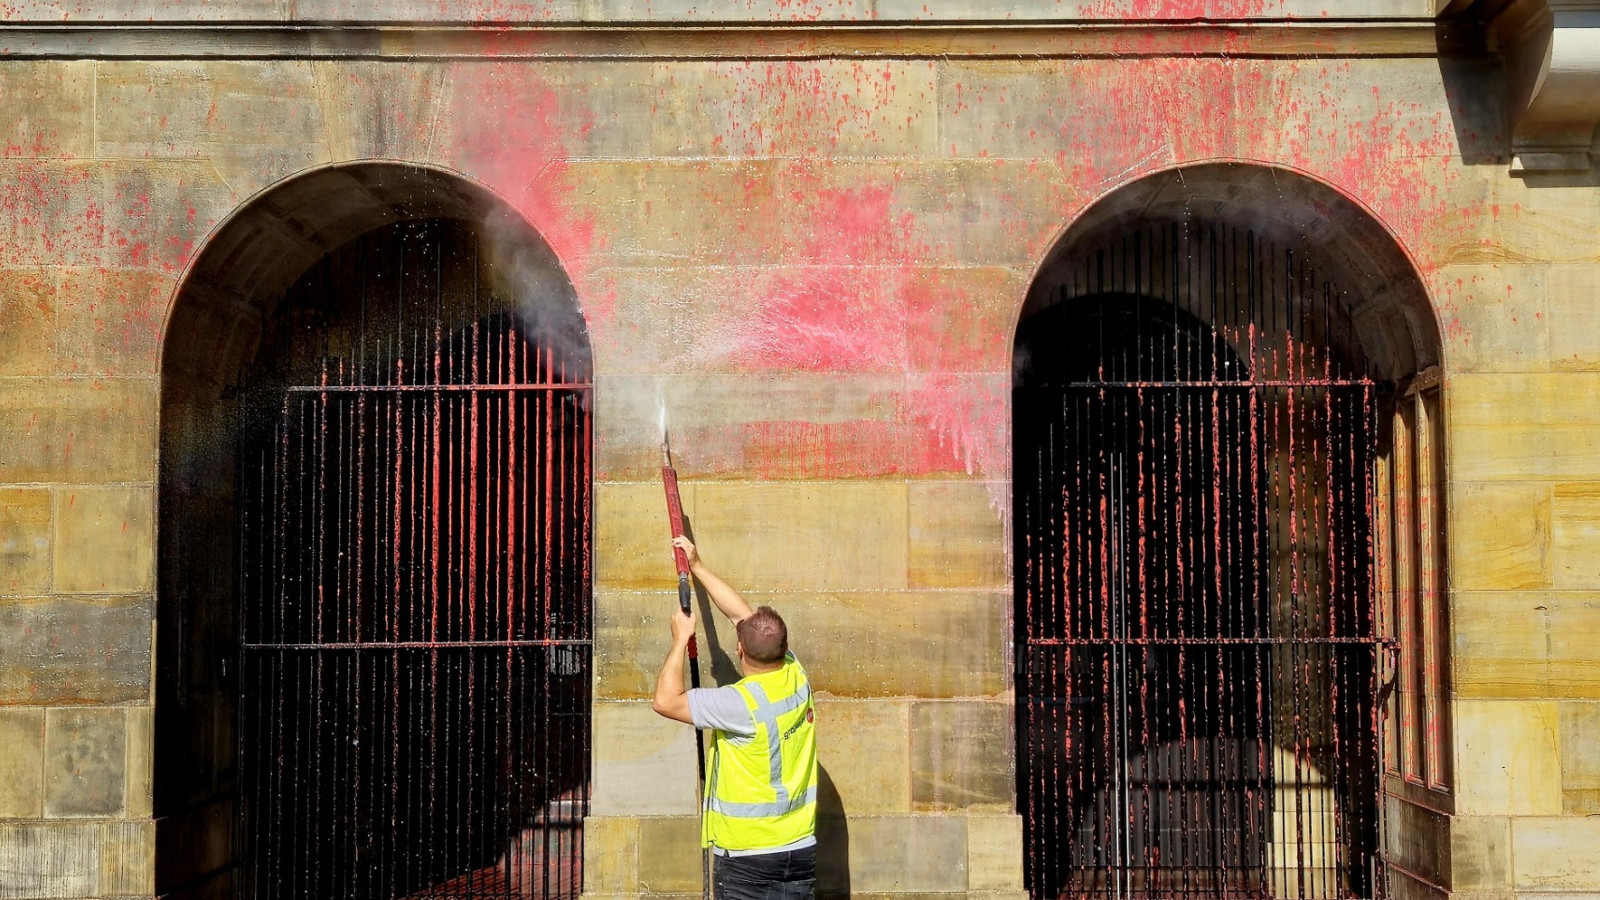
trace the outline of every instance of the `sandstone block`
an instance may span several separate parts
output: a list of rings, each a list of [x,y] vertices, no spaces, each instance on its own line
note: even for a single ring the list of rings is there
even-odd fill
[[[566,216],[592,223],[592,234],[608,236],[589,251],[591,264],[656,265],[663,263],[748,265],[771,262],[779,258],[779,234],[774,224],[792,212],[778,194],[773,161],[605,161],[597,160],[566,164],[563,177],[571,183],[584,185],[581,194],[567,194],[563,204]]]
[[[153,706],[131,706],[126,708],[127,717],[125,799],[124,803],[125,813],[129,818],[142,819],[152,816],[153,790],[152,786],[154,758]]]
[[[907,303],[906,339],[910,366],[916,371],[951,373],[975,372],[1009,373],[1011,367],[1013,327],[1029,286],[1031,272],[1018,268],[990,266],[953,268],[920,268],[909,271],[905,292]]]
[[[0,824],[0,894],[0,898],[70,898],[95,896],[97,892],[102,828],[100,824],[40,823]]]
[[[49,588],[51,573],[52,505],[50,492],[44,489],[0,488],[0,595],[15,595],[46,592]]]
[[[658,480],[651,482],[604,482],[594,485],[594,571],[597,588],[652,588],[664,591],[675,590],[676,578],[670,544],[670,534],[662,484]],[[686,518],[694,516],[697,485],[680,482],[680,494]]]
[[[11,707],[0,709],[0,747],[6,748],[0,755],[0,818],[38,818],[42,816],[43,802],[43,759],[45,720],[44,709]]]
[[[1552,265],[1542,267],[1545,290],[1546,313],[1549,319],[1549,350],[1552,369],[1559,371],[1592,371],[1600,366],[1600,320],[1600,274],[1593,265]]]
[[[789,204],[782,219],[784,259],[826,264],[912,263],[937,266],[966,265],[1032,268],[1053,243],[1075,195],[1057,167],[1034,160],[972,159],[931,162],[912,168],[897,161],[838,160],[785,162],[780,173],[780,195]]]
[[[60,370],[66,374],[157,376],[161,350],[162,327],[176,283],[170,276],[150,270],[116,270],[94,271],[74,270],[65,275],[57,293],[57,322],[60,346]]]
[[[329,159],[312,66],[301,61],[112,61],[97,67],[96,137],[99,154],[110,157],[206,157],[241,195],[247,196],[286,174]]]
[[[994,592],[773,592],[749,590],[735,583],[750,604],[775,606],[791,628],[791,646],[804,663],[817,690],[848,698],[917,697],[992,697],[1005,690],[1006,596]],[[649,697],[666,648],[667,618],[676,605],[675,592],[664,585],[660,592],[602,592],[596,596],[596,673],[598,696],[616,699]],[[737,638],[729,624],[705,601],[697,600],[702,632],[701,667],[708,684],[730,683],[740,678],[734,654]]]
[[[105,593],[147,591],[153,590],[154,534],[152,493],[151,488],[75,486],[56,490],[53,583],[59,593]]]
[[[1006,701],[974,701],[918,702],[911,709],[912,804],[919,811],[968,810],[998,812],[1014,807],[1016,786],[1013,732],[1014,705]]]
[[[1510,819],[1501,817],[1460,816],[1451,821],[1450,832],[1451,888],[1459,892],[1507,891],[1511,888]]]
[[[35,704],[66,703],[117,703],[149,698],[150,688],[152,603],[148,597],[71,598],[71,597],[0,599],[0,633],[10,636],[4,655],[0,655],[0,703]]]
[[[1600,227],[1600,204],[1595,203],[1593,190],[1575,186],[1557,187],[1547,190],[1515,178],[1495,180],[1497,199],[1501,205],[1501,215],[1494,236],[1498,252],[1538,262],[1592,264],[1600,260],[1600,251],[1591,238]]]
[[[121,379],[103,381],[83,379],[0,379],[0,479],[6,482],[101,481],[138,481],[150,479],[154,473],[157,387],[153,380]]]
[[[848,822],[848,885],[852,894],[880,892],[905,893],[933,893],[965,890],[967,882],[966,818],[956,816],[919,816],[856,817]],[[819,892],[829,888],[819,870]]]
[[[81,816],[117,816],[124,811],[126,751],[126,714],[121,708],[69,708],[47,710],[45,730],[45,815],[54,818]]]
[[[653,894],[672,893],[699,893],[702,883],[699,819],[694,816],[678,817],[651,817],[638,820],[639,837],[638,852],[639,864],[638,877],[640,892]]]
[[[694,729],[655,715],[647,701],[606,701],[593,704],[593,755],[591,812],[601,816],[682,816],[695,814],[698,808]]]
[[[927,60],[757,60],[682,63],[657,69],[659,101],[652,148],[656,154],[704,157],[927,156],[936,153],[935,63]]]
[[[1512,819],[1511,831],[1514,884],[1519,891],[1553,891],[1594,892],[1600,889],[1600,855],[1588,852],[1574,852],[1574,848],[1600,847],[1600,818],[1590,817],[1552,818],[1528,817]]]
[[[1561,786],[1564,812],[1569,815],[1600,815],[1600,702],[1564,702],[1559,705],[1560,735]]]
[[[766,590],[859,590],[904,588],[907,584],[907,492],[905,484],[857,482],[703,483],[696,485],[695,526],[705,558],[715,571],[735,585],[754,585]]]
[[[154,821],[107,822],[103,827],[99,880],[101,893],[107,896],[115,895],[138,896],[153,894],[156,850]]]
[[[0,155],[8,157],[44,157],[85,158],[93,156],[94,63],[89,61],[30,61],[10,60],[0,71],[0,95],[7,99],[4,109],[0,109]]]
[[[828,695],[817,700],[817,736],[820,765],[824,772],[819,799],[819,816],[833,818],[867,815],[904,814],[911,813],[909,769],[910,756],[909,703],[884,700],[847,700]]]
[[[913,482],[909,487],[909,518],[908,577],[913,588],[1004,588],[1006,584],[1006,527],[994,498],[1009,491],[1009,485],[979,482]]]
[[[1491,591],[1457,593],[1454,598],[1452,627],[1454,643],[1452,663],[1457,698],[1600,699],[1600,677],[1594,670],[1591,634],[1600,626],[1600,606],[1589,592],[1550,592]]]
[[[1466,375],[1453,379],[1445,396],[1449,409],[1452,449],[1452,478],[1464,481],[1545,479],[1577,481],[1596,480],[1600,475],[1600,442],[1593,438],[1600,415],[1581,400],[1600,387],[1599,373],[1558,373],[1510,375]]]
[[[426,159],[446,78],[446,65],[420,62],[404,65],[354,60],[320,61],[310,64],[329,157],[335,160],[372,159]]]
[[[1545,587],[1549,583],[1551,566],[1550,551],[1551,491],[1546,484],[1459,483],[1453,493],[1450,517],[1452,583],[1460,590],[1513,590]]]
[[[1453,725],[1456,742],[1455,773],[1458,815],[1559,815],[1562,806],[1558,707],[1554,702],[1457,700]]]
[[[967,818],[968,883],[971,890],[1019,892],[1023,891],[1023,864],[1024,856],[1022,819],[1018,814],[989,816],[971,816]]]
[[[1447,344],[1445,351],[1453,373],[1538,372],[1552,368],[1552,343],[1561,328],[1552,329],[1548,310],[1547,271],[1543,266],[1520,264],[1479,264],[1448,267],[1438,278],[1451,286],[1447,316],[1453,319],[1453,327],[1444,328]]]
[[[583,832],[584,847],[583,892],[585,896],[612,893],[634,893],[638,892],[639,850],[639,818],[591,815],[584,819]]]
[[[1559,590],[1600,590],[1600,487],[1592,484],[1559,484],[1554,486],[1550,514],[1552,577],[1553,587]]]
[[[0,321],[6,322],[6,328],[0,332],[0,376],[32,376],[54,374],[57,367],[56,295],[60,270],[47,268],[0,269]],[[0,68],[0,80],[5,76]]]

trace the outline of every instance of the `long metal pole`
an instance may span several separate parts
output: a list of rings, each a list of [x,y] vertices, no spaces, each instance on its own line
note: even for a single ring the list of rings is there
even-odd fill
[[[669,441],[663,430],[662,452],[663,456],[662,478],[665,491],[671,534],[673,538],[684,537],[683,514],[676,473],[671,462]],[[680,548],[674,546],[674,557],[678,580],[679,605],[682,612],[687,615],[691,609],[691,586],[689,568],[686,553]],[[697,799],[701,804],[703,817],[706,776],[706,760],[703,736],[697,727],[695,734],[697,765]],[[696,637],[691,636],[687,649],[687,654],[691,688],[699,688],[701,684]],[[702,850],[702,899],[710,900],[710,853],[708,848]]]

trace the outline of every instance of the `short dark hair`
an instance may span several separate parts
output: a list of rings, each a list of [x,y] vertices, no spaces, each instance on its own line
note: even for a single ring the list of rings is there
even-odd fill
[[[763,665],[776,663],[784,659],[788,652],[787,629],[783,620],[773,608],[763,605],[754,610],[752,614],[738,622],[736,631],[746,656]]]

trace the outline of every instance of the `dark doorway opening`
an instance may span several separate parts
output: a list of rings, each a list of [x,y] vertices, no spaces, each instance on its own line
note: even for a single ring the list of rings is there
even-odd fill
[[[514,209],[456,176],[414,166],[374,163],[325,168],[286,182],[239,211],[207,244],[177,297],[164,351],[155,798],[158,894],[186,898],[574,897],[581,889],[582,827],[589,791],[591,591],[591,367],[586,329],[571,285],[553,254]]]
[[[461,221],[431,220],[387,226],[334,251],[291,288],[266,340],[239,448],[240,764],[243,777],[244,895],[252,897],[548,897],[577,895],[588,760],[589,663],[587,381],[558,347],[541,344],[495,294],[476,231]]]
[[[1018,327],[1014,449],[1019,802],[1024,818],[1027,887],[1035,897],[1371,897],[1383,892],[1375,871],[1379,832],[1377,670],[1381,648],[1372,578],[1372,475],[1376,454],[1379,389],[1360,356],[1348,307],[1306,256],[1242,228],[1183,217],[1140,225],[1083,246],[1062,264],[1053,302],[1041,303]]]

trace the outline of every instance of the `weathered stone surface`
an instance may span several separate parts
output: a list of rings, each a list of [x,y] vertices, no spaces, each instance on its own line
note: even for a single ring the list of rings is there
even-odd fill
[[[1016,788],[1012,723],[1016,707],[1007,700],[987,701],[917,702],[911,708],[911,778],[913,807],[920,811],[943,811],[966,810],[997,812],[1014,807]]]
[[[1006,584],[1005,510],[995,502],[1009,491],[1008,484],[975,482],[915,482],[909,486],[909,517],[908,578],[914,588],[1003,588]]]
[[[7,482],[98,481],[146,481],[154,475],[156,384],[148,380],[28,379],[0,378],[0,479]]]
[[[1600,845],[1600,818],[1590,817],[1559,818],[1527,817],[1513,819],[1511,825],[1514,885],[1520,891],[1594,891],[1600,884],[1600,855],[1588,852],[1575,852],[1575,848],[1591,848]]]
[[[8,636],[4,654],[0,654],[0,703],[42,704],[59,703],[110,703],[144,699],[150,695],[151,636],[152,609],[149,597],[68,598],[64,597],[0,599],[0,632]]]
[[[1546,267],[1524,264],[1488,264],[1446,267],[1437,279],[1452,285],[1449,311],[1450,327],[1445,328],[1446,352],[1453,372],[1476,373],[1549,371],[1552,364],[1552,341],[1567,325],[1552,329]]]
[[[1561,770],[1559,752],[1559,718],[1555,702],[1457,700],[1453,724],[1457,750],[1454,772],[1456,787],[1456,811],[1463,815],[1555,815],[1561,812]]]
[[[45,489],[3,488],[0,492],[0,595],[36,595],[48,590],[51,576],[52,502],[50,491]]]
[[[155,889],[154,879],[156,847],[154,821],[109,822],[104,827],[101,852],[100,890],[103,895],[143,896],[152,894]]]
[[[154,535],[152,491],[146,487],[111,487],[77,486],[58,490],[56,495],[53,567],[53,584],[58,593],[114,593],[153,590]]]
[[[966,886],[966,848],[967,826],[965,818],[954,816],[857,817],[849,821],[848,845],[849,885],[851,892],[924,892],[963,891]]]
[[[1591,238],[1600,227],[1600,201],[1593,189],[1577,185],[1561,186],[1527,183],[1524,179],[1502,178],[1494,181],[1501,214],[1491,240],[1497,252],[1508,258],[1548,263],[1579,263],[1591,265],[1600,261],[1600,249]]]
[[[639,819],[639,856],[638,879],[640,892],[657,893],[684,893],[699,892],[701,885],[700,823],[698,817],[652,817]]]
[[[42,816],[43,792],[45,714],[43,709],[0,708],[0,746],[5,749],[0,755],[0,818],[38,818]]]
[[[400,66],[368,61],[311,62],[320,120],[324,125],[328,157],[334,160],[371,159],[426,159],[429,143],[437,126],[436,116],[447,69],[443,64],[420,63]]]
[[[1559,704],[1561,781],[1563,812],[1570,815],[1600,815],[1600,702],[1565,702]]]
[[[1549,335],[1550,366],[1557,371],[1592,371],[1600,367],[1600,269],[1591,265],[1550,265],[1542,267]]]
[[[1461,816],[1453,819],[1450,826],[1451,887],[1458,892],[1502,891],[1511,889],[1510,830],[1510,819],[1501,817]]]
[[[245,197],[284,175],[329,160],[312,66],[302,61],[104,61],[97,67],[96,145],[100,154],[111,157],[204,157],[211,161],[228,184]]]
[[[45,748],[45,816],[53,818],[80,816],[117,816],[124,811],[126,750],[126,715],[121,708],[53,708],[46,712]]]
[[[895,161],[839,160],[800,160],[784,163],[779,173],[779,196],[787,200],[783,218],[783,260],[826,264],[912,263],[931,266],[967,265],[1034,268],[1068,218],[1068,207],[1076,195],[1056,166],[1029,160],[977,159],[926,162],[912,168]]]
[[[629,483],[605,482],[596,484],[594,494],[594,552],[596,585],[598,589],[624,589],[653,588],[659,590],[676,590],[676,582],[663,487],[657,482]],[[680,496],[686,518],[693,519],[696,485],[680,482]]]
[[[998,593],[889,591],[854,593],[814,592],[776,593],[749,590],[733,583],[752,605],[772,604],[785,619],[791,631],[791,646],[802,659],[817,690],[852,698],[907,697],[992,697],[1005,690],[1006,596]],[[658,592],[601,593],[596,600],[596,683],[599,696],[610,698],[648,698],[666,650],[667,618],[676,605],[674,587],[670,581]],[[703,603],[698,607],[702,625],[702,672],[709,682],[728,683],[740,677],[733,659],[737,637],[724,619]],[[664,563],[669,580],[672,572],[669,558]]]
[[[1552,573],[1552,586],[1558,590],[1600,590],[1600,560],[1593,551],[1600,543],[1600,484],[1558,484],[1554,486],[1550,514]]]
[[[1551,565],[1550,540],[1550,487],[1541,484],[1461,483],[1451,494],[1450,518],[1452,582],[1458,589],[1472,591],[1536,589],[1549,585]]]
[[[1021,892],[1023,888],[1023,867],[1024,863],[1023,824],[1021,816],[1013,814],[989,816],[971,816],[967,818],[968,834],[967,841],[968,883],[970,890]]]
[[[646,701],[601,701],[592,706],[593,761],[591,810],[595,815],[656,816],[683,816],[695,814],[698,808],[694,728],[657,716]]]
[[[766,590],[842,590],[903,589],[907,584],[907,490],[904,484],[859,482],[735,483],[697,483],[694,520],[703,556],[716,572],[736,586],[751,586]]]
[[[816,725],[819,762],[837,794],[837,809],[825,790],[819,800],[819,815],[832,817],[910,813],[910,759],[909,704],[885,700],[846,700],[826,695],[817,700]]]
[[[1551,479],[1579,481],[1600,479],[1600,440],[1595,439],[1600,412],[1584,400],[1600,388],[1600,373],[1570,372],[1515,375],[1465,375],[1453,378],[1445,395],[1449,410],[1453,462],[1452,477],[1464,481]]]
[[[0,320],[7,326],[0,330],[0,376],[27,376],[53,374],[57,367],[56,293],[58,288],[59,270],[47,268],[8,269],[0,269]]]
[[[657,70],[658,88],[661,99],[653,133],[652,151],[663,156],[927,156],[936,154],[935,63],[929,60],[766,60],[694,62]]]
[[[111,270],[68,270],[57,292],[57,323],[60,330],[60,371],[67,374],[157,376],[163,324],[176,283],[172,277],[158,271],[130,269]]]
[[[132,819],[149,818],[152,814],[154,749],[153,706],[130,706],[125,708],[127,714],[125,800],[125,814]]]
[[[1600,699],[1600,675],[1593,664],[1593,635],[1600,626],[1600,603],[1595,594],[1583,592],[1549,592],[1492,591],[1457,593],[1454,598],[1452,627],[1454,642],[1452,665],[1457,698],[1565,698]]]
[[[613,816],[591,815],[584,819],[584,848],[583,891],[585,895],[616,893],[629,894],[638,892],[639,852],[639,819],[631,816]]]
[[[93,896],[97,894],[102,833],[102,826],[98,824],[46,823],[0,824],[0,898],[72,898]]]
[[[0,110],[0,157],[47,157],[82,158],[93,156],[93,83],[94,63],[86,61],[12,61],[0,69],[0,96],[7,100]]]

